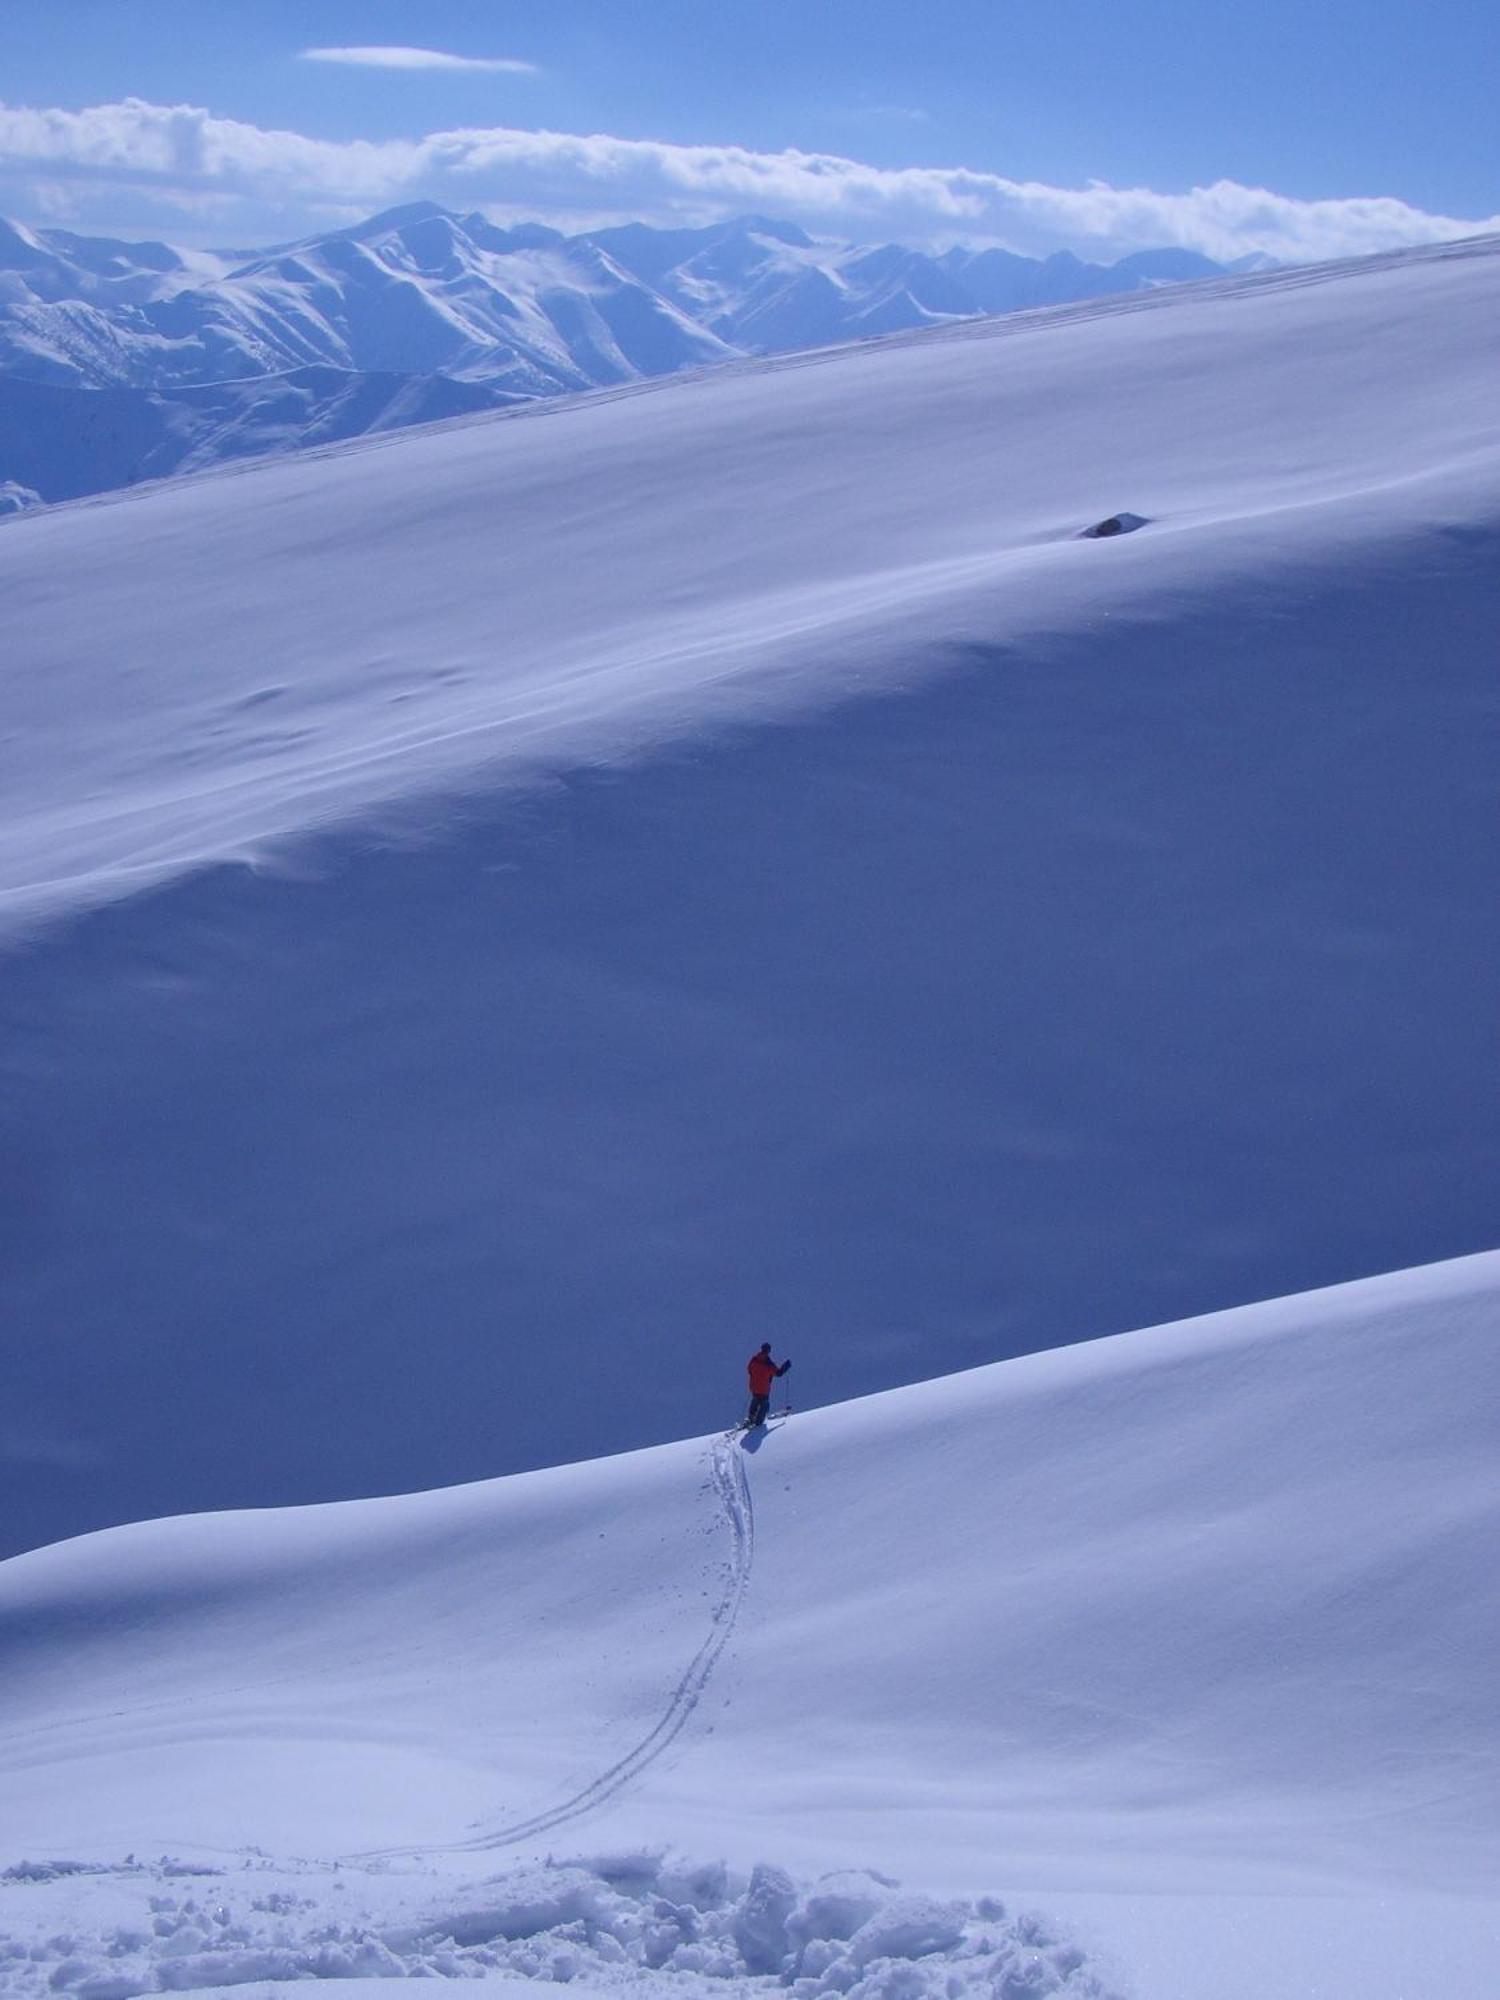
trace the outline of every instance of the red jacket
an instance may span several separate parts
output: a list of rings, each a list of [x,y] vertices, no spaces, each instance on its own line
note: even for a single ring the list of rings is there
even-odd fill
[[[748,1380],[751,1393],[756,1396],[769,1395],[774,1380],[784,1371],[768,1357],[756,1352],[748,1362]]]

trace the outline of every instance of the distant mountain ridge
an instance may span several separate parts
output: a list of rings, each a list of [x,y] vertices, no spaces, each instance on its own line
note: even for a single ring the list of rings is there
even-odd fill
[[[742,358],[1224,274],[1228,268],[1187,250],[1143,251],[1112,266],[1088,264],[1064,251],[1040,261],[1001,250],[955,248],[937,257],[901,246],[849,246],[814,240],[794,225],[754,216],[696,229],[664,230],[636,222],[572,236],[532,222],[508,229],[420,202],[383,212],[355,226],[249,255],[201,253],[0,223],[0,483],[54,502],[214,463]]]

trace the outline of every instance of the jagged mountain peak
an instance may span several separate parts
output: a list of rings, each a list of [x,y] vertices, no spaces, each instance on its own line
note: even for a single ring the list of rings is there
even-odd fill
[[[791,247],[807,249],[813,247],[814,239],[798,225],[759,214],[748,214],[724,225],[726,231],[737,234],[766,237]]]
[[[381,211],[348,229],[335,233],[358,238],[376,237],[432,220],[458,220],[453,212],[430,200],[418,200]]]

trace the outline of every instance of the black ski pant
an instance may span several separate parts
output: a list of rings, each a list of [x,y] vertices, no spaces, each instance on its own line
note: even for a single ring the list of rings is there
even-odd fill
[[[765,1422],[769,1410],[770,1392],[763,1394],[753,1394],[750,1399],[746,1422],[746,1427],[754,1427]]]

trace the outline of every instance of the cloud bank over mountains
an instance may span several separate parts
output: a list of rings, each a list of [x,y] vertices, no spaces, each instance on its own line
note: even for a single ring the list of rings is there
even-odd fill
[[[485,208],[495,217],[542,215],[581,226],[628,218],[663,224],[702,224],[754,209],[856,239],[990,243],[1028,255],[1066,249],[1085,256],[1117,257],[1147,246],[1178,245],[1227,262],[1253,253],[1285,262],[1334,258],[1500,230],[1500,219],[1437,216],[1386,196],[1305,200],[1224,180],[1180,194],[1091,183],[1067,189],[959,167],[882,167],[832,154],[701,145],[498,126],[446,130],[411,139],[332,141],[216,116],[205,108],[128,99],[78,110],[0,105],[0,210],[93,228],[157,227],[183,241],[243,242],[351,221],[382,204],[423,198]]]

